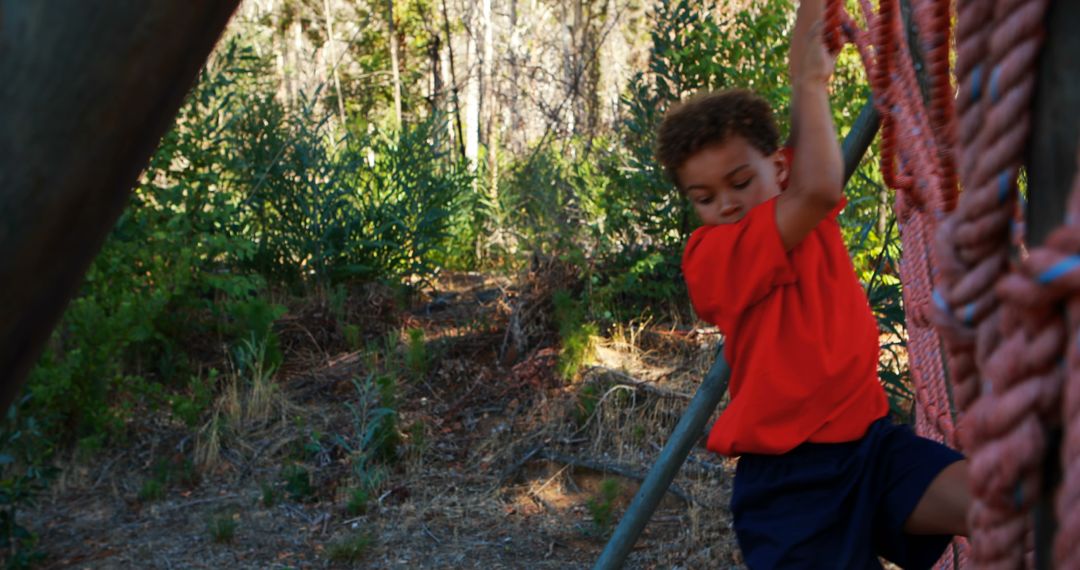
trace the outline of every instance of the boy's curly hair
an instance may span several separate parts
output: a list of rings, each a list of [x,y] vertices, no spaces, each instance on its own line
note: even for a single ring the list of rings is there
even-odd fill
[[[770,106],[762,97],[746,89],[730,89],[722,91],[699,94],[672,107],[666,114],[658,130],[656,148],[656,157],[670,180],[681,189],[676,172],[688,159],[704,147],[722,142],[732,135],[741,136],[762,153],[769,155],[776,151],[779,144],[779,131]]]

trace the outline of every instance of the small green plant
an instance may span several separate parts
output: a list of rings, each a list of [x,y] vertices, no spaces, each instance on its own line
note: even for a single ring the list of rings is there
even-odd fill
[[[397,450],[400,443],[400,435],[397,428],[397,382],[393,376],[384,375],[377,378],[376,381],[382,413],[377,414],[373,425],[369,427],[366,446],[375,460],[386,463],[394,462],[398,456]]]
[[[369,503],[372,495],[368,489],[362,487],[358,487],[349,490],[348,495],[348,499],[346,507],[347,513],[351,516],[357,516],[367,512]]]
[[[585,321],[585,312],[582,304],[578,301],[567,291],[557,291],[553,297],[555,309],[555,318],[558,325],[562,347],[557,367],[560,376],[565,380],[572,380],[578,373],[582,366],[593,357],[595,348],[592,340],[599,334],[597,326],[593,323]]]
[[[343,284],[337,284],[329,289],[327,296],[327,302],[329,310],[335,321],[340,326],[345,325],[347,321],[347,314],[348,290]]]
[[[342,326],[342,332],[349,348],[354,351],[359,350],[363,345],[360,326],[353,324],[346,324]]]
[[[38,498],[55,475],[56,469],[47,464],[52,453],[52,444],[43,434],[35,417],[26,414],[30,396],[26,396],[10,407],[5,418],[0,424],[0,559],[6,560],[8,569],[28,569],[45,556],[37,548],[38,536],[19,522],[19,511],[36,505]]]
[[[203,414],[212,404],[214,395],[214,387],[216,386],[219,373],[216,369],[211,369],[206,377],[196,376],[190,381],[188,393],[184,394],[177,394],[171,397],[170,401],[173,415],[182,421],[190,428],[196,428],[201,422]]]
[[[236,370],[229,378],[223,391],[228,396],[226,410],[231,422],[250,427],[261,424],[269,419],[275,408],[275,397],[279,389],[273,378],[279,361],[269,355],[277,336],[272,334],[260,340],[254,335],[246,339],[242,339],[234,351],[233,360]]]
[[[315,491],[312,485],[308,470],[300,465],[294,464],[285,467],[281,473],[281,477],[284,483],[286,493],[292,501],[299,502],[308,502],[314,499]]]
[[[278,494],[273,484],[269,482],[263,482],[260,484],[261,496],[261,503],[266,508],[272,508],[277,504],[278,498]]]
[[[340,539],[330,544],[327,550],[328,555],[331,560],[337,562],[349,562],[354,563],[360,561],[370,550],[374,542],[373,536],[366,532],[360,532]]]
[[[578,391],[574,414],[575,423],[580,427],[584,426],[594,414],[600,398],[599,390],[595,384],[590,383],[585,385]]]
[[[607,536],[611,532],[614,519],[614,510],[615,502],[621,492],[621,487],[618,480],[613,478],[605,478],[601,483],[598,493],[587,501],[586,506],[592,520],[594,533],[598,536]]]
[[[412,328],[407,331],[408,338],[405,356],[407,367],[414,376],[418,377],[422,377],[427,371],[429,363],[429,356],[423,329],[417,328]]]
[[[230,543],[234,540],[237,527],[236,515],[220,514],[212,517],[208,522],[208,531],[213,542],[221,544]]]
[[[418,420],[410,425],[407,431],[409,438],[409,453],[414,457],[421,457],[427,449],[428,443],[427,435],[425,426],[422,421]]]
[[[144,481],[141,487],[138,495],[139,499],[146,502],[160,500],[164,498],[165,494],[165,485],[158,477],[153,477]]]

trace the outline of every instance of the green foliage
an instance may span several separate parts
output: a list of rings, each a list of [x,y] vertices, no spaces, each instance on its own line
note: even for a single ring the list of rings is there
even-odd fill
[[[405,357],[405,362],[408,369],[414,376],[421,377],[427,372],[430,358],[424,336],[424,330],[419,328],[412,328],[407,331],[407,343]]]
[[[397,460],[401,436],[398,429],[398,406],[397,383],[392,376],[371,374],[362,381],[353,379],[357,400],[346,404],[352,415],[352,434],[337,434],[334,441],[350,455],[353,471],[360,483],[359,488],[370,496],[382,483],[385,477],[385,465]]]
[[[600,391],[596,384],[591,383],[583,385],[577,394],[577,400],[574,412],[574,418],[576,423],[579,427],[585,425],[594,414],[600,399]]]
[[[212,516],[207,522],[208,532],[213,542],[221,544],[233,542],[238,524],[235,515],[225,514]]]
[[[898,237],[893,233],[891,224],[885,235],[885,241],[877,252],[872,271],[866,279],[866,293],[882,334],[881,355],[879,361],[878,373],[887,394],[892,415],[900,421],[909,422],[913,421],[912,406],[914,399],[911,383],[907,345],[906,318],[900,281],[895,275],[891,275],[892,269],[898,266],[900,250]]]
[[[139,499],[147,502],[160,500],[165,497],[165,488],[163,482],[157,478],[150,478],[145,480],[138,494]]]
[[[590,515],[593,525],[592,531],[596,536],[605,537],[611,533],[614,520],[615,502],[621,492],[621,487],[618,480],[613,478],[605,478],[601,483],[598,493],[586,502],[586,507]]]
[[[392,129],[332,130],[326,115],[310,104],[288,109],[275,98],[278,86],[269,61],[236,36],[208,64],[134,190],[132,200],[90,268],[77,298],[71,303],[29,383],[35,414],[52,433],[97,444],[119,435],[136,410],[166,404],[189,426],[197,422],[207,403],[207,386],[189,380],[199,377],[189,352],[209,340],[213,346],[227,346],[244,376],[266,376],[280,365],[283,355],[272,324],[285,310],[261,297],[268,287],[283,284],[300,291],[353,279],[391,281],[428,276],[448,252],[447,243],[468,214],[458,207],[472,181],[467,169],[445,152],[445,118],[437,115]]]
[[[157,461],[152,470],[152,475],[143,482],[138,495],[140,500],[147,501],[154,501],[163,499],[166,494],[167,487],[172,484],[178,484],[190,487],[198,484],[199,478],[193,462],[188,458],[176,457]]]
[[[651,315],[677,315],[683,313],[688,306],[686,299],[686,287],[681,276],[681,246],[672,245],[661,249],[641,249],[629,250],[610,256],[594,269],[589,276],[594,317],[604,321],[626,322]]]
[[[360,532],[348,536],[331,543],[327,549],[328,556],[332,561],[353,563],[358,562],[363,559],[370,550],[374,543],[374,538],[370,533],[364,532]]]
[[[261,494],[260,497],[262,505],[266,508],[272,508],[278,503],[278,494],[274,484],[267,482],[262,482],[260,485],[260,490]]]
[[[363,441],[363,448],[372,460],[380,462],[391,462],[397,459],[397,449],[400,442],[400,435],[397,428],[397,412],[398,402],[396,381],[392,376],[383,375],[375,378],[378,395],[379,407],[374,410],[368,423],[368,428]]]
[[[309,472],[304,466],[297,464],[292,464],[283,468],[280,476],[284,485],[284,489],[290,500],[296,502],[309,502],[314,500],[315,496],[315,490],[312,485]]]
[[[351,488],[348,493],[348,498],[346,507],[347,513],[351,516],[357,516],[367,512],[369,502],[371,499],[371,491],[365,487]]]
[[[212,403],[219,374],[216,369],[211,369],[206,377],[196,376],[189,382],[187,393],[177,393],[170,397],[170,402],[173,415],[181,420],[190,428],[196,428],[201,422],[202,416]]]
[[[358,350],[362,345],[362,341],[361,330],[359,326],[354,324],[348,324],[343,326],[342,331],[348,346],[351,350]]]
[[[38,499],[57,472],[48,462],[52,454],[52,447],[35,419],[25,413],[29,406],[29,397],[25,397],[10,407],[0,427],[0,549],[7,568],[18,569],[29,568],[45,556],[37,550],[38,536],[20,523],[19,512],[35,506]]]
[[[593,339],[599,334],[597,326],[593,323],[585,321],[585,311],[583,305],[578,301],[567,291],[556,291],[553,296],[555,319],[558,324],[560,340],[562,344],[557,369],[560,376],[565,380],[572,380],[587,361],[593,357],[594,349]]]
[[[410,455],[414,457],[422,457],[426,451],[429,443],[424,421],[417,420],[410,425],[407,431],[408,435]]]

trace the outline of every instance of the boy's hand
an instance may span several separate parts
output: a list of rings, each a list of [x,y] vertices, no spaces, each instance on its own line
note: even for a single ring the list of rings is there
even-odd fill
[[[793,88],[798,88],[802,84],[810,82],[819,83],[826,83],[833,72],[835,64],[835,56],[829,53],[825,45],[823,36],[824,22],[820,18],[812,24],[805,37],[805,43],[797,53],[793,45],[792,56],[798,56],[801,61],[797,67],[793,67],[793,71],[798,72],[792,76]]]

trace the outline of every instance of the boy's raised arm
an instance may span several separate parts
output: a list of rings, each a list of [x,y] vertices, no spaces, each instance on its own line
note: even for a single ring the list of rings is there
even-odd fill
[[[792,140],[795,150],[788,188],[777,200],[776,210],[777,224],[785,249],[790,250],[800,243],[829,212],[833,210],[842,198],[843,174],[842,158],[832,119],[828,96],[828,80],[833,70],[833,58],[828,54],[823,41],[824,0],[804,0],[800,4],[792,37],[789,68],[792,75]]]

